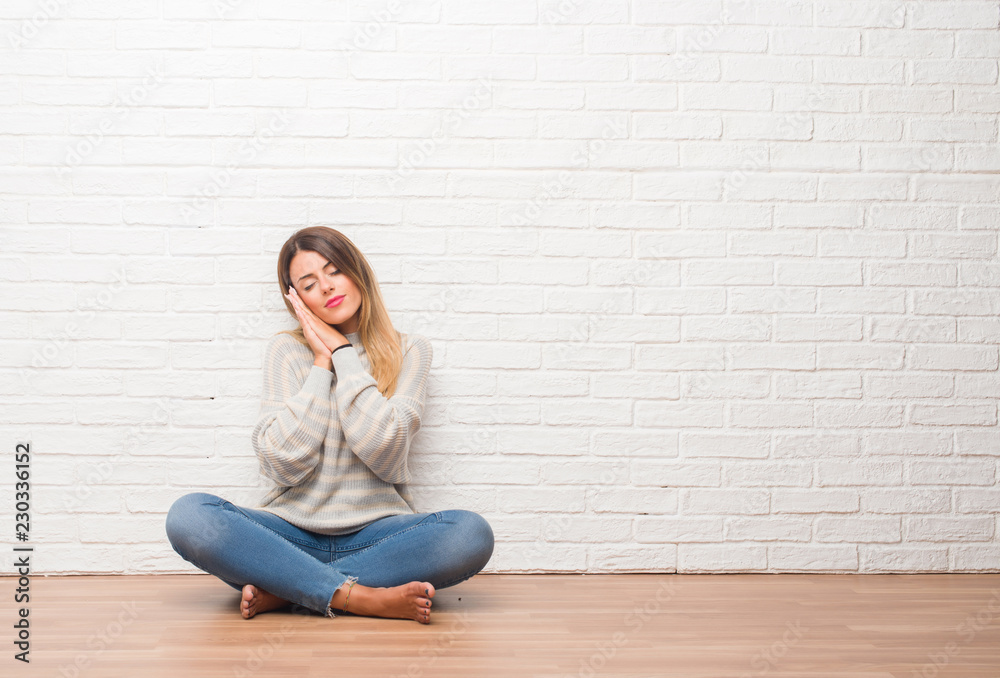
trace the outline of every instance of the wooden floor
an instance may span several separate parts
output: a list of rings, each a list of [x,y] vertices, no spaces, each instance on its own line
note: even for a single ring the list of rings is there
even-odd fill
[[[239,593],[210,575],[33,577],[30,582],[31,668],[13,659],[11,626],[17,621],[13,601],[14,578],[3,577],[4,658],[0,659],[0,674],[82,678],[237,678],[241,676],[356,676],[461,677],[498,676],[746,678],[765,675],[804,678],[1000,678],[1000,575],[760,575],[479,575],[435,595],[431,624],[345,615],[332,619],[282,610],[243,620],[238,611]]]

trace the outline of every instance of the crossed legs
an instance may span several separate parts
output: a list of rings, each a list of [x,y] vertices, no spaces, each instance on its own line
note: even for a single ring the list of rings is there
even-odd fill
[[[181,557],[242,592],[241,608],[245,617],[292,603],[333,617],[350,591],[349,611],[356,614],[413,619],[427,623],[434,589],[452,586],[473,576],[485,566],[493,552],[493,532],[486,520],[474,512],[459,509],[384,517],[351,534],[331,536],[303,530],[266,511],[239,507],[213,494],[195,491],[176,499],[166,518],[166,532],[172,546]]]

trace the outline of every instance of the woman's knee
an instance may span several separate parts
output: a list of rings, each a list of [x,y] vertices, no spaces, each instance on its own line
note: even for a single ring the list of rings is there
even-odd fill
[[[484,517],[475,512],[462,509],[452,510],[452,520],[460,526],[460,538],[474,553],[478,554],[484,567],[492,555],[494,548],[494,533],[490,524]]]
[[[220,506],[223,500],[216,495],[203,492],[194,492],[182,496],[175,500],[168,511],[165,522],[165,528],[169,541],[174,548],[179,551],[189,544],[193,539],[203,542],[217,536],[217,530],[211,529],[216,521],[211,519],[212,509]]]

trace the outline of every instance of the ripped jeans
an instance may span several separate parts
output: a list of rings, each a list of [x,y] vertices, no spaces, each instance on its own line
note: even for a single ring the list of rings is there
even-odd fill
[[[339,587],[351,581],[370,587],[392,587],[412,581],[428,581],[436,588],[447,588],[472,577],[484,568],[493,553],[494,535],[489,523],[476,512],[458,509],[384,517],[349,535],[325,535],[302,529],[267,511],[240,507],[211,493],[193,492],[176,499],[166,517],[166,533],[173,549],[185,560],[239,590],[251,583],[281,598],[330,617],[336,617],[329,603]]]

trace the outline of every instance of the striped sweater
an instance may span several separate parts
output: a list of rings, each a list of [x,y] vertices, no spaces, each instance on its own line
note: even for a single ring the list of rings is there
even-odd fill
[[[332,353],[333,372],[314,365],[313,351],[287,334],[275,334],[266,346],[263,362],[263,384],[260,416],[251,436],[261,473],[273,482],[273,486],[254,508],[266,510],[303,529],[329,535],[352,533],[385,516],[415,513],[407,484],[411,479],[407,458],[411,442],[421,425],[432,353],[430,341],[422,335],[401,334],[403,361],[395,393],[387,400],[379,391],[358,332],[344,335],[354,345]]]

